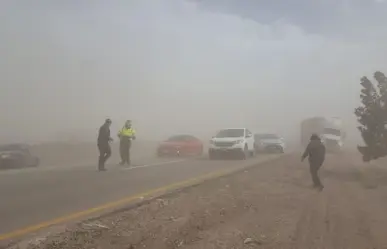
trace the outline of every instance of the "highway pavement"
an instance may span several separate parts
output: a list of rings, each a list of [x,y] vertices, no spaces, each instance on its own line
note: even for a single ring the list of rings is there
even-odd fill
[[[189,159],[179,158],[158,158],[150,156],[146,158],[133,158],[133,167],[121,166],[111,164],[107,166],[108,172],[98,172],[95,165],[88,164],[68,167],[45,167],[33,169],[10,170],[0,172],[0,236],[6,234],[51,220],[69,215],[119,200],[134,195],[213,172],[225,169],[232,169],[250,165],[275,157],[275,155],[259,155],[246,161],[234,160],[210,161],[205,158],[193,158]]]

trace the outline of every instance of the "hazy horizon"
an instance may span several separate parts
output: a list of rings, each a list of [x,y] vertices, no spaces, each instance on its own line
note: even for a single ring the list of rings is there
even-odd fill
[[[230,0],[187,1],[183,0],[141,1],[45,1],[8,0],[0,3],[1,56],[0,60],[2,129],[0,135],[1,141],[44,141],[69,136],[77,136],[92,139],[107,116],[113,120],[113,134],[128,119],[132,119],[139,137],[159,139],[175,133],[190,133],[205,137],[220,128],[246,126],[257,132],[277,132],[288,138],[298,137],[300,120],[312,116],[342,117],[347,127],[349,139],[359,139],[353,109],[359,105],[359,83],[362,76],[372,77],[375,70],[386,71],[387,60],[386,55],[387,29],[383,29],[383,23],[387,23],[386,4],[382,1],[361,0],[351,1],[311,1],[296,0],[297,4],[290,5],[281,0],[265,3]]]

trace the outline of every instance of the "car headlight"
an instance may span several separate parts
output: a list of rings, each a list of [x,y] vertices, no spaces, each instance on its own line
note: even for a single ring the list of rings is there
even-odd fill
[[[243,143],[245,141],[243,140],[237,140],[233,143],[238,144]]]

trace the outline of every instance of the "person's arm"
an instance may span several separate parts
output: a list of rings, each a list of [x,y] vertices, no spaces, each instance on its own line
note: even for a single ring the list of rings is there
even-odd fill
[[[98,141],[100,141],[101,140],[103,135],[102,134],[102,127],[99,128],[98,137]]]
[[[133,128],[132,130],[132,139],[135,140],[136,138],[136,132]]]
[[[322,145],[322,150],[321,148],[322,152],[322,156],[323,162],[325,161],[326,149],[325,145],[323,143]]]
[[[106,133],[107,137],[107,138],[109,142],[113,141],[113,137],[112,139],[111,136],[109,135],[111,135],[109,127],[106,132],[107,134]]]
[[[302,156],[301,161],[301,162],[305,160],[305,158],[309,156],[310,146],[310,145],[309,143],[305,150]]]

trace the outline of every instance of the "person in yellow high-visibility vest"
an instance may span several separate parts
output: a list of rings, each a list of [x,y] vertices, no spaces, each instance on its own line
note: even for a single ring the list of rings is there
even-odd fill
[[[131,120],[127,120],[123,128],[119,131],[118,136],[120,139],[120,149],[121,163],[119,164],[124,165],[125,163],[130,166],[130,153],[131,141],[136,139],[136,133],[134,129],[132,128],[132,124]]]

